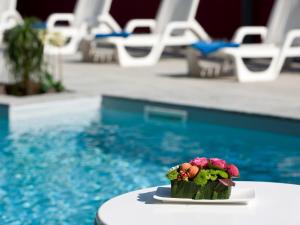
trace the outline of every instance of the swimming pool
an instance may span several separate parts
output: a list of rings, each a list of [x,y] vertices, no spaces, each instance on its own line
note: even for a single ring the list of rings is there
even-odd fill
[[[92,112],[69,113],[65,115],[24,121],[19,123],[21,128],[8,130],[7,121],[0,122],[0,224],[80,224],[93,224],[94,217],[97,209],[103,202],[118,194],[141,188],[158,185],[167,184],[164,174],[169,167],[179,162],[186,161],[196,156],[221,157],[230,160],[239,166],[242,180],[252,180],[282,182],[300,184],[300,137],[295,126],[280,133],[275,129],[281,129],[274,123],[268,122],[268,128],[256,130],[248,127],[254,123],[242,119],[247,129],[226,117],[228,124],[221,122],[220,118],[213,118],[211,113],[207,112],[207,118],[193,119],[191,111],[185,111],[178,108],[158,113],[164,107],[157,105],[145,111],[145,103],[140,102],[106,98],[103,102],[102,111]],[[233,115],[233,119],[242,115]],[[272,133],[270,127],[277,131]],[[281,127],[283,121],[278,121]],[[136,109],[144,110],[143,113]],[[205,114],[203,110],[199,114]]]

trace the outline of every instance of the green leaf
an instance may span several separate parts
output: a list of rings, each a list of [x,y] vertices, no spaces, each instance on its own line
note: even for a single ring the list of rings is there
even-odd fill
[[[213,169],[209,169],[209,173],[212,175],[218,175],[218,170]]]
[[[212,181],[216,181],[218,178],[218,176],[216,175],[211,174],[210,177],[211,182]]]
[[[227,187],[218,181],[210,181],[206,184],[202,186],[197,186],[194,182],[188,181],[180,181],[175,180],[171,181],[171,197],[178,198],[200,199],[228,199],[230,196],[231,191],[231,187]]]
[[[197,194],[198,187],[194,182],[184,181],[180,181],[175,180],[171,181],[171,197],[178,198],[187,198],[194,199],[196,194]]]
[[[166,175],[168,179],[172,181],[173,180],[177,179],[177,178],[179,174],[177,170],[178,170],[178,168],[174,168],[170,170],[169,170],[167,174]]]
[[[208,171],[206,170],[201,170],[194,179],[193,182],[200,186],[204,186],[208,181],[209,177]]]
[[[218,171],[218,175],[225,179],[227,179],[229,177],[228,173],[222,170],[216,170]]]

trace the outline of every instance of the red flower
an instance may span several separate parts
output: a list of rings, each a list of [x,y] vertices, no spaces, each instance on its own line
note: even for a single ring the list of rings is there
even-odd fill
[[[227,166],[227,171],[231,177],[239,177],[240,175],[239,174],[239,170],[238,169],[235,165],[231,164]]]

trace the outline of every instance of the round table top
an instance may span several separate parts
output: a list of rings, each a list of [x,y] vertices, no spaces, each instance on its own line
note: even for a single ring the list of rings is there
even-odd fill
[[[236,187],[247,188],[255,188],[255,199],[247,205],[236,205],[198,204],[176,204],[164,203],[157,200],[153,199],[157,187],[143,189],[127,193],[116,197],[103,204],[98,210],[96,219],[102,224],[109,225],[114,225],[125,224],[136,225],[171,224],[171,225],[182,224],[197,225],[201,224],[218,225],[251,225],[255,224],[278,225],[300,225],[300,185],[260,182],[236,182]]]

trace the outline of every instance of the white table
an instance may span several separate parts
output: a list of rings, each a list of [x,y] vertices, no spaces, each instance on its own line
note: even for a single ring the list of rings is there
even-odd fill
[[[206,225],[296,225],[300,225],[300,185],[283,184],[277,183],[255,182],[237,182],[237,187],[251,187],[255,188],[255,200],[251,201],[248,205],[220,205],[180,204],[169,204],[160,202],[152,198],[153,194],[155,193],[156,187],[139,190],[118,196],[104,203],[98,210],[96,218],[99,224],[112,225],[156,225],[160,224],[164,225],[168,224],[173,225]]]

